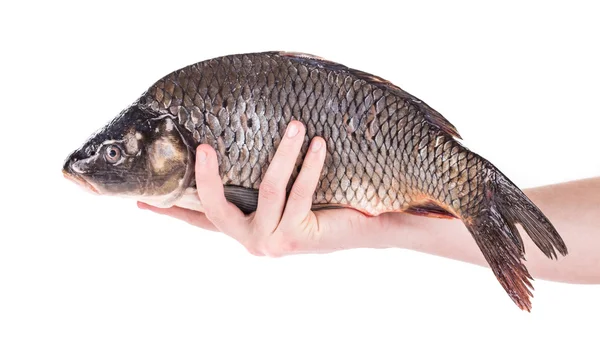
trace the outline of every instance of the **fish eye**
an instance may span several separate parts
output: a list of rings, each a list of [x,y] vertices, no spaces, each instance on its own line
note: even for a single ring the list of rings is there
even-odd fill
[[[104,156],[109,163],[114,164],[118,162],[120,160],[121,156],[121,151],[119,147],[115,145],[110,145],[106,147],[106,148]]]

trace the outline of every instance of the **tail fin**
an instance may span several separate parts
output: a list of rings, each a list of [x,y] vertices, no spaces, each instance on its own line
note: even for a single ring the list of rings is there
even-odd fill
[[[515,303],[523,310],[531,311],[532,286],[530,280],[533,280],[523,263],[525,251],[522,239],[515,223],[521,224],[527,234],[542,252],[549,258],[557,258],[556,250],[563,255],[567,255],[567,248],[561,237],[550,222],[538,208],[529,200],[525,194],[497,169],[490,164],[489,170],[490,176],[486,190],[485,196],[478,213],[465,219],[465,224],[475,240],[498,280]]]

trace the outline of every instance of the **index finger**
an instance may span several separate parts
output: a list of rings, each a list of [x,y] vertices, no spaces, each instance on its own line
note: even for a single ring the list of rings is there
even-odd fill
[[[267,232],[271,232],[275,230],[281,219],[285,204],[288,182],[293,171],[304,140],[305,129],[302,123],[294,120],[290,122],[282,139],[278,146],[274,156],[269,165],[259,188],[258,204],[254,219],[256,227],[259,231]]]
[[[292,187],[284,212],[282,223],[294,226],[306,218],[311,210],[313,199],[319,180],[324,163],[326,154],[325,141],[319,137],[315,137],[312,141],[302,165],[302,167]]]

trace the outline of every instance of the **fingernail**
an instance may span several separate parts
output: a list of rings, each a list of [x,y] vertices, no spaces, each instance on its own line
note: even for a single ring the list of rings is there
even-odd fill
[[[292,123],[288,126],[287,132],[287,136],[290,138],[294,137],[298,132],[298,128],[297,128],[296,124]]]
[[[312,152],[316,152],[320,150],[322,146],[322,144],[321,140],[316,140],[312,143],[311,150]]]
[[[197,155],[197,159],[199,163],[204,164],[206,162],[207,154],[203,150],[199,150]]]

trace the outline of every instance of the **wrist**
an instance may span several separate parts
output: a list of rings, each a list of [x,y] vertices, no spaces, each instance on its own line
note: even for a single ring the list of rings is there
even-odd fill
[[[404,248],[404,238],[406,235],[406,228],[404,224],[404,215],[394,212],[381,214],[377,216],[365,216],[360,213],[359,221],[354,224],[353,230],[349,236],[349,241],[348,246],[352,248],[370,248],[375,249],[398,248]]]
[[[388,213],[385,213],[373,218],[378,224],[375,236],[374,243],[373,242],[375,248],[406,248],[407,226],[406,215],[398,212],[392,212]]]

